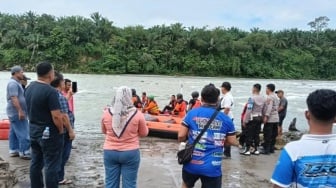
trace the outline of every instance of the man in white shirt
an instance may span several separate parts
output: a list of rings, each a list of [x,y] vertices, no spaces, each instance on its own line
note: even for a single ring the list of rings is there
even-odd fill
[[[231,84],[228,82],[223,82],[221,86],[221,90],[223,95],[221,102],[221,106],[223,109],[223,113],[229,116],[232,121],[233,121],[234,117],[233,116],[232,110],[234,102],[233,97],[230,91],[231,91]],[[229,146],[224,146],[224,157],[226,158],[230,158],[231,156],[231,147]]]
[[[333,134],[333,124],[336,120],[336,91],[328,89],[319,89],[309,94],[309,95],[306,101],[308,109],[305,113],[309,129],[308,133],[303,135],[300,140],[288,143],[281,152],[278,162],[276,164],[271,180],[274,185],[274,188],[285,187],[297,187],[301,188],[316,187],[335,187],[336,183],[335,168],[336,170],[336,134]]]

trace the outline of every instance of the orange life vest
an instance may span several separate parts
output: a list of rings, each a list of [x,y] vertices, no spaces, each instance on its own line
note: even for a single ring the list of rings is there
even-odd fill
[[[195,103],[192,107],[192,109],[197,108],[201,106],[201,102],[198,98],[195,102]]]

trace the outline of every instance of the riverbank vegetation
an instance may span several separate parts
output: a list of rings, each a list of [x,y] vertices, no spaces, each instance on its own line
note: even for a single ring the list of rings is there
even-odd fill
[[[97,13],[93,13],[90,18],[78,16],[56,17],[47,14],[37,15],[31,11],[21,15],[15,15],[0,13],[0,70],[4,70],[16,64],[24,65],[26,71],[33,70],[37,61],[46,60],[53,62],[57,69],[66,72],[89,73],[165,74],[176,75],[224,76],[243,77],[274,78],[305,79],[336,79],[336,30],[327,28],[329,19],[325,17],[320,17],[308,23],[312,31],[303,31],[296,29],[288,29],[280,31],[267,31],[257,28],[253,28],[249,31],[244,31],[234,27],[228,28],[219,27],[211,29],[207,28],[185,27],[179,23],[168,25],[160,25],[147,28],[140,26],[130,26],[122,28],[114,26],[112,21]]]

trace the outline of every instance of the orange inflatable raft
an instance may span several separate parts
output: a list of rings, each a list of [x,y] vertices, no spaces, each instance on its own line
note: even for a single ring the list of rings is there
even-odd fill
[[[0,140],[8,140],[9,134],[10,123],[8,119],[2,119],[4,120],[0,120]]]
[[[182,122],[182,118],[177,117],[169,115],[160,115],[156,116],[147,114],[145,114],[146,123],[149,129],[149,134],[152,136],[164,137],[169,138],[177,138],[178,132],[180,128]]]

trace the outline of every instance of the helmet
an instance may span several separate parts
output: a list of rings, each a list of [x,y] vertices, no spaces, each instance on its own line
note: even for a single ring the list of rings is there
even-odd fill
[[[195,91],[191,93],[192,98],[198,98],[199,96],[199,92]]]
[[[151,95],[147,97],[149,98],[147,99],[154,100],[154,96],[152,95]]]

